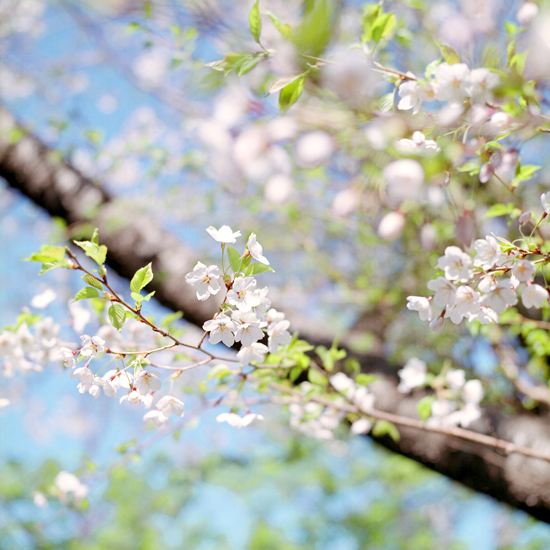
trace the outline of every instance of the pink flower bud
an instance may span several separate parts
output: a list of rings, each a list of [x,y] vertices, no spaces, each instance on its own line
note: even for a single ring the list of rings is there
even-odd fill
[[[390,212],[383,217],[378,228],[378,234],[381,238],[392,241],[398,238],[402,233],[405,223],[405,216],[400,212]]]
[[[530,220],[532,216],[531,211],[527,211],[527,212],[522,213],[519,218],[519,224],[522,225],[530,221]]]
[[[444,322],[444,318],[440,316],[432,320],[429,325],[430,329],[434,332],[439,332],[443,328]]]

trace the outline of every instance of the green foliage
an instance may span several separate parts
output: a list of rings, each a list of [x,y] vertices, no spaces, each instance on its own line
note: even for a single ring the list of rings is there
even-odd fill
[[[460,58],[458,53],[455,49],[450,46],[441,43],[436,41],[436,43],[440,49],[447,63],[450,64],[460,63]]]
[[[249,22],[251,35],[258,44],[260,43],[260,37],[262,26],[260,12],[259,4],[259,0],[257,0],[252,7],[249,14]]]
[[[105,245],[99,245],[98,236],[98,232],[97,227],[94,231],[91,241],[73,241],[76,245],[83,249],[86,255],[95,261],[100,266],[104,264],[106,260],[107,248]]]
[[[392,423],[385,420],[377,420],[374,424],[371,432],[373,436],[378,437],[382,437],[388,435],[397,443],[400,439],[400,435],[398,430],[396,426]]]
[[[147,284],[153,280],[152,264],[150,262],[148,265],[138,270],[131,279],[130,286],[132,292],[138,294]]]
[[[280,19],[272,12],[268,10],[262,9],[261,8],[261,12],[268,16],[281,35],[285,38],[290,38],[292,33],[292,29],[290,25],[282,23]]]
[[[292,78],[291,82],[283,87],[280,91],[279,100],[279,107],[282,112],[285,113],[294,105],[299,98],[301,96],[306,78],[309,71]]]
[[[36,252],[24,260],[27,261],[32,261],[41,262],[42,266],[39,274],[41,275],[51,270],[59,267],[66,268],[72,268],[73,265],[65,256],[66,247],[60,247],[47,245],[43,245],[37,254]]]
[[[108,313],[109,319],[114,328],[120,331],[122,328],[126,319],[126,311],[122,305],[116,303],[112,303],[109,308]]]
[[[334,27],[335,21],[335,14],[334,5],[331,0],[306,0],[304,3],[304,13],[300,24],[292,34],[292,39],[298,51],[302,54],[317,57],[321,56],[330,41]]]
[[[75,297],[73,301],[74,302],[86,299],[94,298],[98,298],[101,296],[100,295],[97,289],[95,288],[86,287],[86,288],[80,290]]]
[[[433,403],[436,401],[437,397],[436,395],[427,395],[422,398],[418,401],[416,406],[419,417],[424,421],[425,421],[430,417],[432,413],[431,408]]]

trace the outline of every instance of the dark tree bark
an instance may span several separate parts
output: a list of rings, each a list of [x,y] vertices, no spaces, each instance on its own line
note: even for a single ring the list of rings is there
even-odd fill
[[[51,150],[18,124],[8,112],[1,110],[0,161],[0,175],[12,187],[18,189],[53,216],[60,216],[72,224],[87,222],[99,228],[101,242],[108,246],[108,265],[125,278],[131,278],[136,270],[152,261],[156,277],[147,290],[156,290],[156,299],[171,309],[183,311],[186,320],[200,327],[216,310],[216,303],[197,301],[193,288],[184,283],[184,277],[195,265],[197,257],[187,246],[164,230],[153,217],[137,213],[129,213],[126,207],[96,183],[86,178],[64,161],[55,160]],[[386,448],[411,458],[469,487],[529,513],[537,519],[550,523],[550,462],[515,454],[508,456],[478,444],[410,428],[400,428],[401,438],[397,443],[386,437],[376,439]],[[508,417],[496,411],[487,411],[475,427],[477,431],[550,453],[550,426],[546,418],[522,412],[518,416]],[[377,373],[382,380],[371,385],[378,409],[416,419],[417,396],[404,396],[397,392],[396,371],[380,356],[356,356],[364,371]],[[324,325],[313,323],[299,312],[291,312],[286,315],[303,338],[313,343],[330,346],[333,336]],[[11,137],[22,133],[23,137],[14,141]]]

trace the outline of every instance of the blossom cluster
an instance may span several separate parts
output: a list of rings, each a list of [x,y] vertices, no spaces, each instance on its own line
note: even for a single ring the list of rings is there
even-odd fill
[[[0,334],[0,355],[3,376],[11,377],[17,372],[25,374],[32,371],[41,372],[55,356],[60,326],[50,317],[44,317],[30,326],[24,321],[14,330],[3,330]]]
[[[484,396],[481,380],[475,379],[466,381],[465,371],[461,369],[450,369],[440,378],[441,384],[431,383],[437,392],[436,397],[431,403],[431,415],[427,421],[427,425],[444,427],[459,426],[467,428],[476,420],[481,417],[482,412],[479,406]],[[413,356],[398,373],[400,380],[398,390],[402,393],[407,393],[416,388],[425,387],[428,383],[427,363]]]
[[[473,258],[456,246],[447,247],[443,256],[438,259],[437,266],[444,274],[428,282],[427,287],[435,293],[431,297],[409,296],[407,306],[409,310],[418,311],[421,320],[430,322],[430,328],[437,332],[443,327],[444,320],[448,318],[455,324],[459,324],[463,319],[488,324],[499,321],[499,315],[518,303],[517,291],[521,290],[521,301],[526,308],[541,308],[549,299],[548,289],[533,282],[539,262],[526,259],[530,256],[542,254],[538,248],[534,251],[522,249],[500,238],[502,246],[494,236],[489,235],[484,239],[477,239],[473,245],[477,254]],[[544,211],[543,218],[547,216],[550,209],[550,193],[546,193],[541,196],[541,201]],[[520,218],[520,225],[531,219],[531,212],[525,212]],[[443,309],[441,313],[434,316],[431,301]]]
[[[399,88],[400,100],[398,104],[398,110],[412,110],[416,115],[424,102],[439,101],[445,101],[449,103],[440,116],[440,123],[448,123],[457,118],[464,112],[464,101],[468,99],[471,105],[475,104],[483,109],[485,104],[493,99],[493,89],[499,85],[500,79],[498,75],[486,68],[470,69],[465,63],[458,63],[450,64],[446,62],[442,62],[434,68],[424,81],[417,80],[412,74],[410,80],[404,81]],[[494,113],[495,122],[498,127],[498,119],[505,113]],[[471,113],[479,119],[484,118],[481,113]],[[489,115],[489,109],[484,115]]]
[[[126,390],[125,394],[120,398],[120,403],[126,402],[130,404],[142,404],[147,408],[151,408],[155,402],[155,408],[145,414],[144,420],[153,422],[157,427],[167,423],[171,414],[182,417],[184,413],[184,403],[169,394],[156,401],[156,394],[162,388],[162,382],[157,374],[143,369],[140,355],[124,369],[111,369],[101,376],[93,372],[90,367],[91,360],[106,352],[105,341],[101,336],[81,335],[82,346],[78,351],[63,347],[59,349],[59,357],[63,360],[65,367],[73,369],[71,378],[78,378],[78,393],[88,393],[95,398],[99,396],[102,390],[107,397],[116,397],[120,389]],[[77,363],[86,360],[85,365],[77,368]],[[103,330],[104,335],[108,332]]]
[[[224,285],[228,290],[219,313],[212,319],[205,322],[203,328],[209,335],[209,343],[214,344],[221,342],[231,348],[236,342],[241,344],[241,348],[237,354],[237,359],[243,367],[253,361],[263,362],[267,353],[276,353],[280,345],[288,345],[291,341],[291,335],[288,331],[290,324],[283,313],[271,308],[271,301],[267,297],[268,287],[257,288],[257,280],[252,276],[247,276],[240,272],[238,267],[233,266],[236,272],[232,278],[227,272],[223,274],[218,266],[214,265],[207,266],[199,261],[193,271],[186,275],[186,282],[197,289],[196,293],[199,300],[206,300],[212,295],[216,295]],[[251,258],[266,266],[270,263],[264,255],[262,246],[257,242],[256,236],[253,232],[248,240],[245,252],[240,261]],[[222,244],[222,255],[226,244],[233,244],[240,235],[240,231],[234,232],[227,226],[223,226],[218,230],[211,226],[206,230],[214,239]],[[258,342],[264,338],[266,332],[268,337],[268,345]]]
[[[319,403],[311,402],[305,404],[293,403],[288,406],[291,417],[290,422],[291,427],[310,437],[323,440],[333,439],[334,431],[348,414],[337,406],[350,403],[357,406],[359,411],[367,415],[374,407],[375,396],[365,386],[358,384],[341,371],[330,377],[330,385],[340,394],[333,402],[335,406],[325,406]],[[353,415],[351,430],[354,435],[369,433],[372,427],[371,421],[363,415]],[[300,390],[307,395],[312,389],[312,384],[304,381],[300,386]]]

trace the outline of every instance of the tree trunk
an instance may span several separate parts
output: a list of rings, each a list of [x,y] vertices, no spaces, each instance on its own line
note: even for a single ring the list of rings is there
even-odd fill
[[[52,215],[62,217],[70,224],[87,222],[100,229],[100,241],[108,247],[107,264],[122,276],[129,278],[139,269],[151,261],[157,278],[147,288],[156,291],[155,297],[169,309],[183,311],[186,320],[198,326],[211,317],[218,307],[214,302],[199,302],[192,287],[185,283],[185,274],[192,270],[197,260],[196,255],[180,241],[162,229],[152,216],[128,212],[126,205],[109,194],[98,184],[83,176],[66,162],[57,160],[52,151],[18,124],[6,110],[1,109],[0,174],[10,186],[19,190]],[[374,438],[386,448],[411,458],[473,489],[528,512],[537,519],[550,523],[550,462],[515,454],[507,456],[486,447],[454,438],[410,428],[400,428],[401,439],[396,443],[388,437]],[[525,413],[509,418],[496,411],[488,411],[476,427],[477,431],[550,453],[550,427],[546,419]],[[396,371],[380,356],[358,356],[363,371],[377,373],[382,379],[370,386],[376,395],[376,408],[416,419],[417,396],[404,396],[397,391]],[[294,329],[299,331],[301,337],[315,344],[330,346],[333,336],[324,325],[312,323],[304,314],[295,311],[286,314]]]

